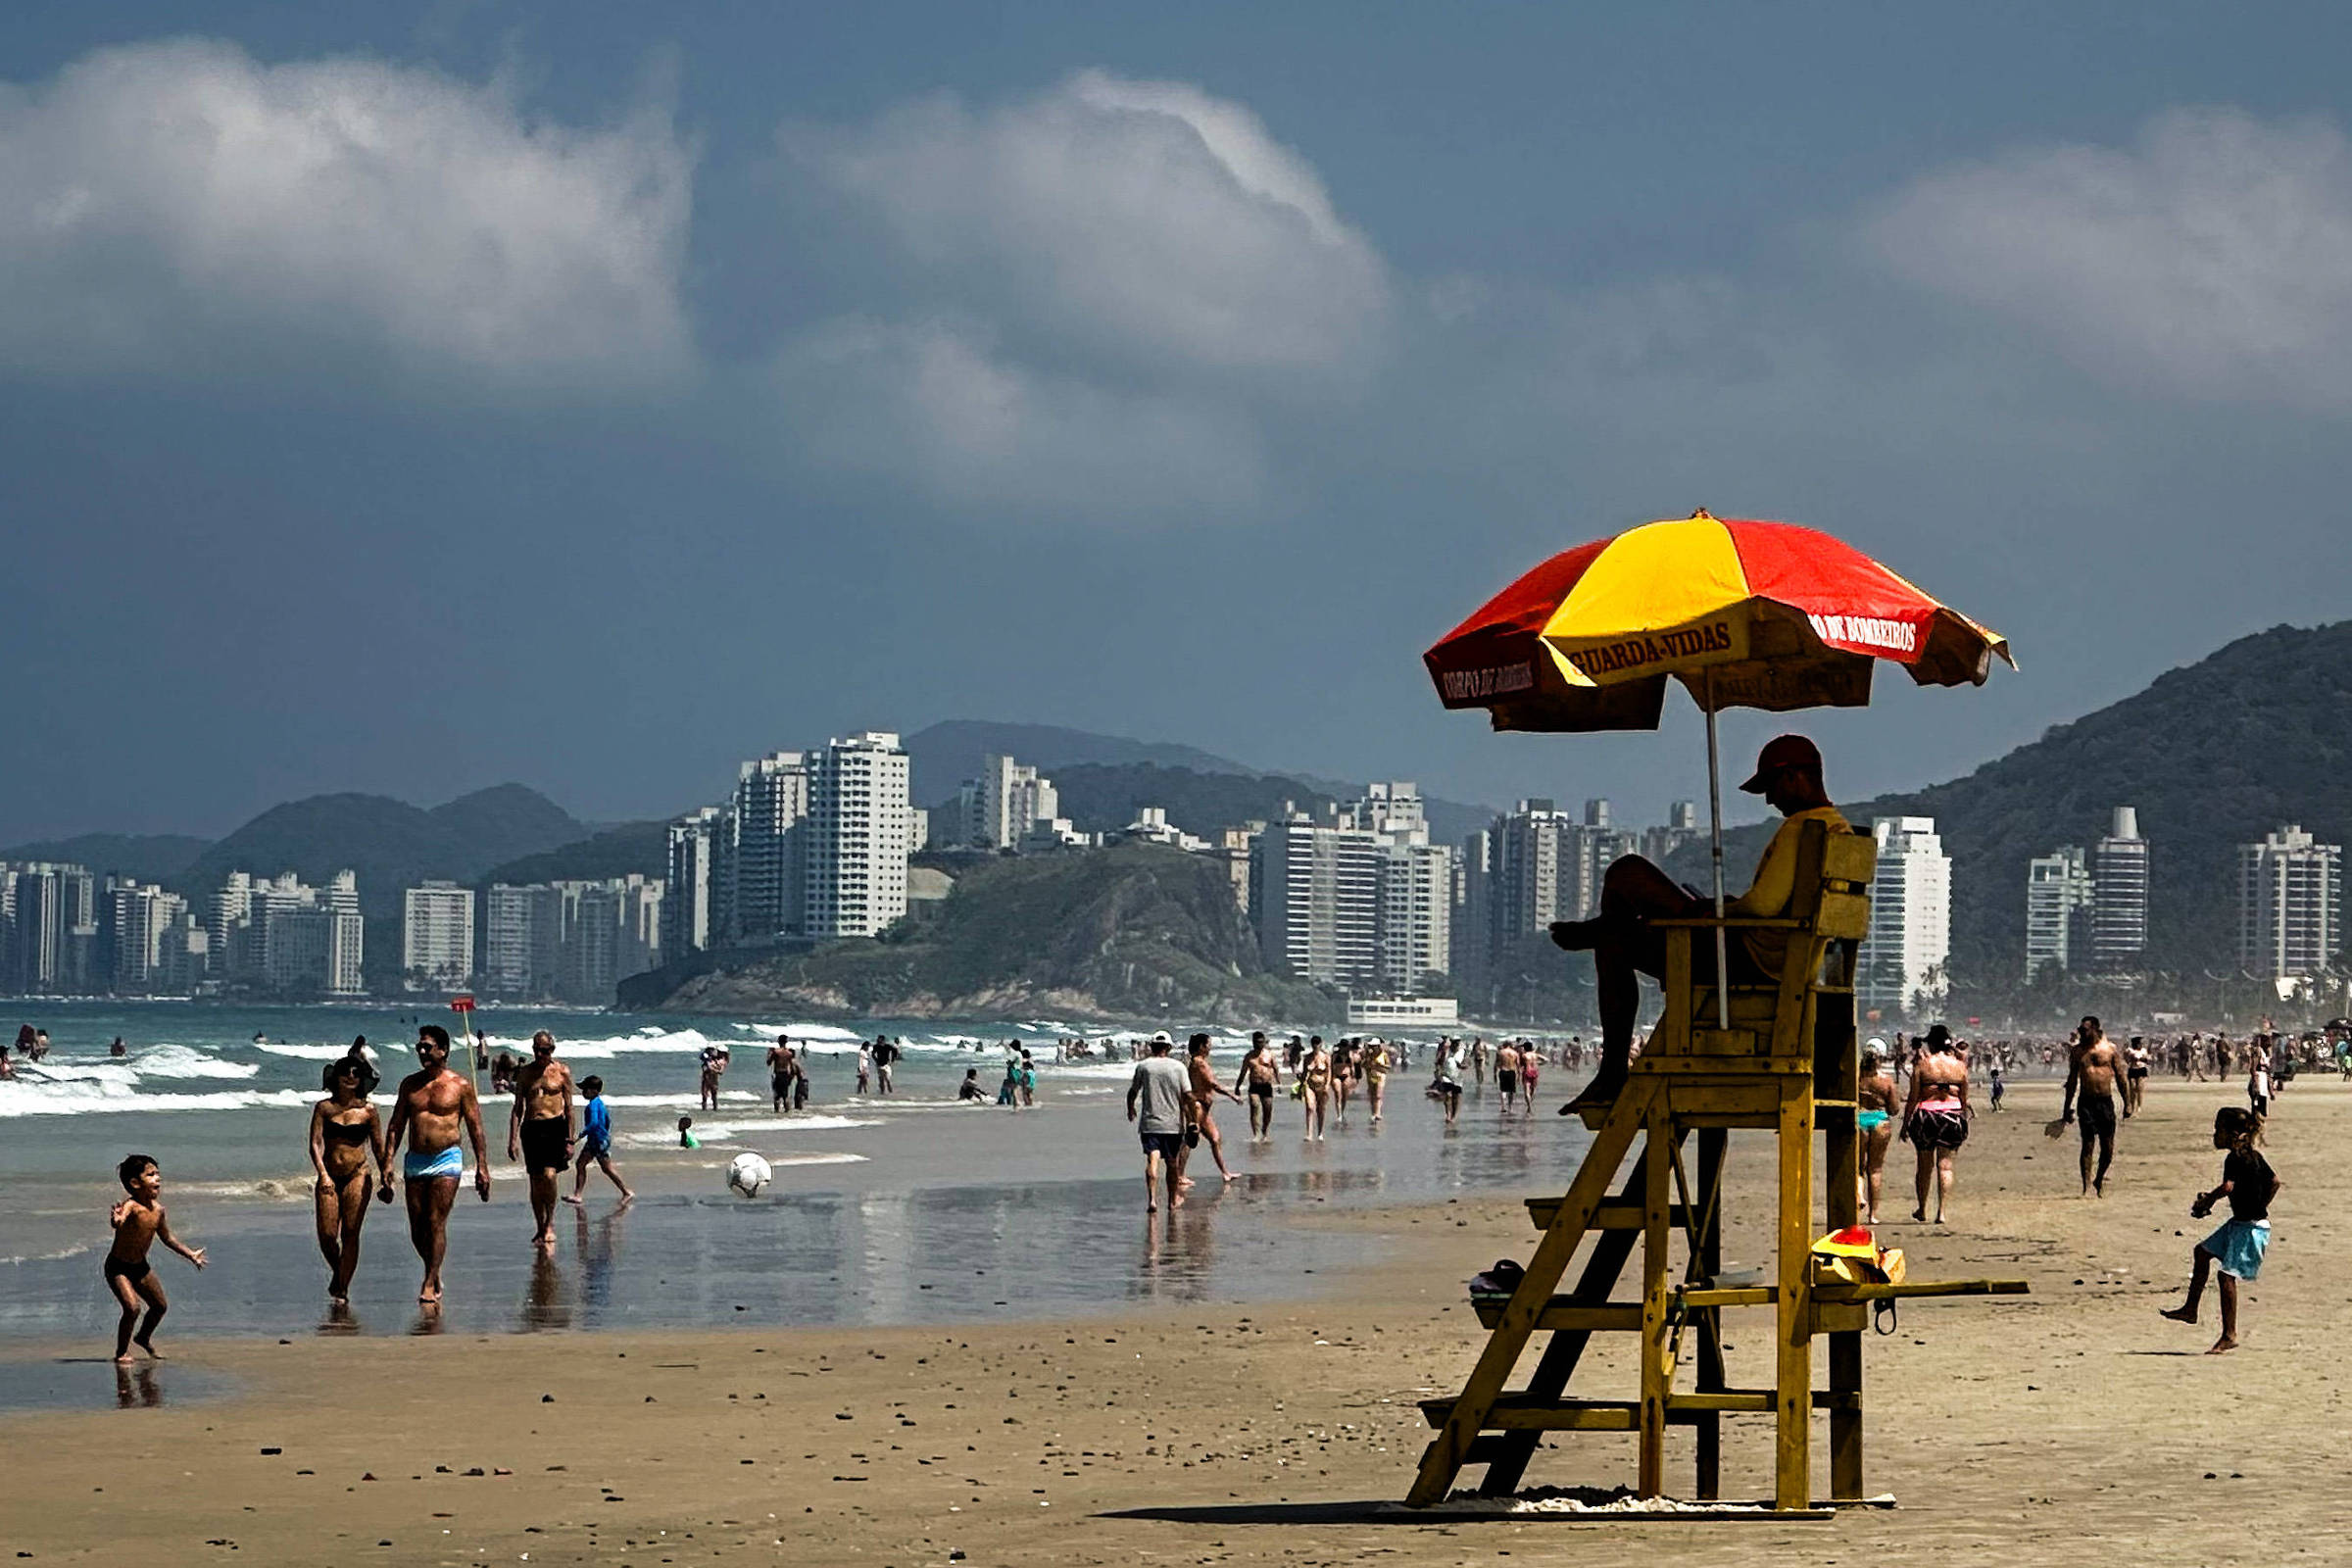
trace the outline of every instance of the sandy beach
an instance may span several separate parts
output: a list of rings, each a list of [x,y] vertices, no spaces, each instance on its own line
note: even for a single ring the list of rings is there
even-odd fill
[[[1870,1487],[1899,1503],[1816,1524],[1478,1518],[1396,1509],[1427,1436],[1413,1400],[1453,1390],[1480,1342],[1459,1282],[1498,1256],[1526,1254],[1533,1238],[1515,1201],[1476,1198],[1309,1217],[1359,1238],[1362,1267],[1302,1282],[1317,1294],[1277,1305],[1152,1304],[1084,1321],[939,1328],[172,1342],[162,1386],[194,1372],[228,1389],[216,1399],[0,1416],[9,1464],[0,1536],[13,1560],[74,1562],[676,1563],[773,1559],[874,1564],[1434,1561],[1571,1550],[1592,1561],[2012,1562],[2095,1544],[2118,1561],[2214,1564],[2340,1559],[2352,1545],[2330,1484],[2346,1388],[2329,1352],[2348,1177],[2322,1157],[2352,1129],[2352,1091],[2311,1078],[2278,1102],[2267,1147],[2284,1179],[2271,1266],[2247,1295],[2240,1351],[2206,1358],[2212,1329],[2166,1323],[2198,1235],[2188,1199],[2216,1178],[2210,1115],[2236,1086],[2159,1084],[2124,1134],[2110,1199],[2079,1199],[2073,1142],[2044,1139],[2058,1086],[2028,1082],[1975,1127],[1949,1227],[1885,1224],[1918,1277],[2024,1276],[2030,1298],[1911,1304],[1894,1335],[1868,1342]],[[1553,1439],[1529,1471],[1530,1486],[1614,1486],[1632,1480],[1630,1437]],[[1759,1262],[1761,1150],[1735,1145],[1728,1261]],[[1763,1492],[1770,1433],[1761,1417],[1726,1419],[1726,1495]],[[1631,1390],[1622,1347],[1589,1358],[1579,1388]],[[1733,1378],[1767,1337],[1761,1318],[1732,1321]],[[1200,1244],[1203,1212],[1179,1214],[1164,1250]],[[1890,1187],[1908,1213],[1908,1149],[1896,1145]],[[96,1356],[98,1345],[40,1346],[51,1356]],[[1688,1487],[1688,1451],[1676,1447],[1670,1473]]]

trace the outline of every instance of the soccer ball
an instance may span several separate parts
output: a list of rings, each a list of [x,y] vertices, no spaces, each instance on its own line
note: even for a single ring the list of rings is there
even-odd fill
[[[746,1152],[736,1155],[727,1168],[726,1177],[727,1186],[745,1199],[756,1197],[762,1188],[772,1180],[772,1169],[768,1162],[757,1152]]]

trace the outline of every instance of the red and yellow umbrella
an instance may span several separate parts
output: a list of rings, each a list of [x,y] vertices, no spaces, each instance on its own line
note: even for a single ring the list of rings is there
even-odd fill
[[[1653,522],[1557,554],[1512,583],[1423,655],[1446,707],[1487,709],[1496,729],[1578,732],[1657,727],[1668,678],[1681,679],[1704,712],[1739,707],[1784,711],[1812,707],[1866,707],[1877,662],[1900,663],[1922,685],[1983,684],[1995,655],[2015,664],[2004,638],[1943,605],[1879,563],[1819,530],[1782,522],[1716,518],[1701,512],[1687,519]]]
[[[1681,680],[1706,716],[1714,904],[1719,918],[1724,910],[1722,828],[1716,714],[1735,706],[1774,711],[1867,705],[1877,663],[1897,662],[1921,685],[1983,684],[1995,655],[2015,666],[2005,638],[1936,601],[1886,566],[1824,532],[1783,522],[1716,518],[1701,511],[1689,518],[1653,522],[1557,554],[1507,586],[1423,656],[1446,707],[1487,709],[1496,729],[1574,732],[1657,728],[1668,679]],[[1718,973],[1723,971],[1724,932],[1716,930]],[[1728,1021],[1728,997],[1718,991],[1718,1014]]]

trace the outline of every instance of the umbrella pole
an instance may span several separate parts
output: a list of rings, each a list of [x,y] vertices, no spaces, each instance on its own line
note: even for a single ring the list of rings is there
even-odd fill
[[[1724,860],[1717,715],[1713,699],[1712,665],[1706,668],[1703,679],[1711,829],[1712,889],[1715,918],[1720,922],[1725,916]],[[1728,985],[1728,938],[1726,928],[1718,923],[1714,929],[1718,1028],[1729,1029]]]

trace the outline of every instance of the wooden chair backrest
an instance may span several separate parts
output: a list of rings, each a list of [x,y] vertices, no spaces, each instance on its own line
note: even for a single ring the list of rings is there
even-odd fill
[[[1814,819],[1801,824],[1796,856],[1794,882],[1788,916],[1805,921],[1815,934],[1835,940],[1861,940],[1868,935],[1869,890],[1876,868],[1876,839],[1866,834],[1833,831],[1829,823]]]
[[[1868,936],[1870,921],[1870,891],[1876,868],[1876,839],[1869,834],[1831,831],[1827,822],[1807,822],[1800,838],[1797,898],[1810,906],[1801,912],[1811,920],[1816,934],[1832,940],[1859,942]]]

